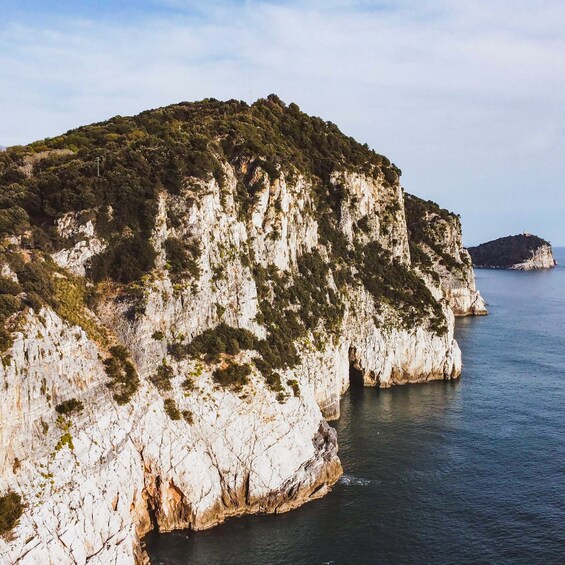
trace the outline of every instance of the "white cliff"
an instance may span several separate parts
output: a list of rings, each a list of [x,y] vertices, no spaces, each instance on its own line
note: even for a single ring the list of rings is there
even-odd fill
[[[434,295],[438,298],[445,296],[455,316],[486,315],[487,311],[484,300],[476,288],[474,271],[469,253],[463,246],[461,223],[458,216],[440,208],[436,204],[407,194],[406,207],[412,246],[413,262],[430,283],[430,289],[434,292],[434,286],[441,288],[441,293],[436,290]]]
[[[77,242],[53,254],[54,261],[60,266],[67,269],[75,275],[85,276],[85,266],[90,259],[105,250],[106,244],[96,236],[94,224],[90,218],[82,224],[78,221],[74,214],[68,213],[58,220],[57,225],[57,230],[60,236],[71,242],[76,238]]]
[[[183,527],[206,528],[230,516],[248,512],[284,511],[324,494],[341,473],[334,432],[324,421],[307,387],[281,404],[257,377],[245,393],[240,395],[214,388],[205,371],[197,378],[195,391],[189,395],[177,393],[178,407],[191,412],[190,420],[172,421],[164,411],[163,400],[151,385],[144,384],[129,405],[117,407],[105,385],[106,377],[95,346],[78,327],[70,328],[50,311],[42,311],[42,322],[34,317],[14,343],[11,360],[0,370],[6,393],[2,405],[1,445],[3,484],[25,493],[26,508],[12,539],[0,541],[0,561],[31,563],[125,563],[142,559],[138,538],[152,527],[151,512],[162,530]],[[80,414],[61,420],[52,406],[69,397],[80,399],[86,407]]]
[[[509,269],[527,271],[532,270],[549,269],[554,268],[556,264],[553,254],[551,246],[547,244],[543,244],[531,252],[531,256],[525,261],[510,266]]]
[[[13,344],[3,353],[0,376],[4,399],[0,403],[0,493],[19,492],[25,505],[19,523],[0,542],[0,563],[107,564],[144,563],[147,559],[139,541],[150,529],[207,528],[244,513],[286,511],[327,493],[342,472],[335,433],[325,421],[339,417],[339,399],[350,386],[350,368],[360,371],[365,386],[385,386],[459,377],[462,357],[454,336],[454,315],[484,313],[484,304],[475,288],[472,267],[461,245],[460,223],[445,220],[438,245],[417,241],[420,253],[429,253],[431,265],[416,261],[405,209],[404,194],[396,174],[366,174],[345,169],[332,174],[330,181],[336,195],[330,210],[320,198],[317,183],[306,175],[268,174],[260,165],[253,170],[254,200],[244,216],[237,198],[241,175],[252,165],[244,160],[236,164],[223,163],[224,181],[186,179],[178,195],[160,191],[150,243],[157,253],[154,268],[140,280],[127,286],[86,280],[85,288],[99,291],[92,311],[73,294],[72,309],[57,305],[25,309],[13,331]],[[112,243],[96,233],[95,222],[66,213],[56,226],[67,247],[54,253],[56,283],[81,288],[90,262]],[[280,363],[271,382],[259,368],[257,348],[276,345],[275,325],[264,313],[280,316],[297,312],[296,364]],[[249,333],[257,344],[209,359],[200,354],[174,354],[204,333],[221,325]],[[116,402],[105,365],[114,344],[123,344],[134,362],[140,382],[126,402]],[[169,252],[171,240],[194,249],[190,271],[175,275]],[[214,375],[228,366],[250,364],[248,380],[239,386],[221,386]],[[55,408],[70,398],[82,403],[82,408],[60,415]],[[318,320],[300,312],[301,296],[320,312]],[[388,282],[399,279],[398,288],[372,286],[378,275]],[[159,386],[155,376],[161,369],[167,376],[166,386]],[[338,219],[334,227],[323,226],[330,212]],[[436,251],[453,260],[444,270]],[[422,215],[424,225],[434,224],[432,215]],[[13,275],[6,263],[1,272]]]

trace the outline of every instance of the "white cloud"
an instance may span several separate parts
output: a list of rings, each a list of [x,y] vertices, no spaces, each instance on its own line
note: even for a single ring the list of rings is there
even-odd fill
[[[334,121],[345,131],[390,157],[403,169],[406,188],[461,212],[470,243],[526,227],[565,245],[565,234],[560,227],[565,205],[562,182],[565,166],[561,155],[565,134],[565,35],[561,29],[565,16],[565,4],[558,0],[447,1],[439,0],[380,2],[335,0],[279,3],[201,3],[196,17],[193,1],[163,0],[154,3],[176,7],[171,13],[164,9],[159,17],[94,21],[61,16],[47,28],[12,22],[0,29],[0,71],[2,75],[0,144],[23,143],[118,114],[128,114],[174,102],[208,97],[249,99],[275,92],[288,101],[296,101],[304,110]],[[480,225],[485,216],[490,224]]]

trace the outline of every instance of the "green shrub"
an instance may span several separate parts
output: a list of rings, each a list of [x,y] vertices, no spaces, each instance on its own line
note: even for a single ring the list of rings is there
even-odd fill
[[[288,397],[287,396],[284,392],[279,392],[276,397],[277,401],[282,404],[283,403],[285,403]]]
[[[163,362],[158,368],[156,372],[150,379],[153,384],[161,391],[167,391],[172,388],[171,381],[174,375],[173,368]]]
[[[42,261],[33,261],[35,262],[22,263],[17,266],[16,271],[19,283],[26,293],[34,293],[49,305],[53,306],[57,305],[55,288],[53,283],[52,274],[52,270]]]
[[[181,420],[181,414],[174,399],[170,398],[164,399],[164,407],[165,411],[169,417],[173,420]]]
[[[9,491],[8,493],[0,497],[0,535],[4,536],[17,526],[19,520],[23,513],[24,507],[22,503],[21,496],[13,491]]]
[[[181,386],[183,387],[183,388],[186,392],[190,392],[194,390],[195,386],[193,379],[190,377],[186,377]]]
[[[248,382],[248,377],[251,372],[251,368],[249,364],[240,364],[232,363],[223,369],[219,368],[213,372],[213,378],[216,383],[222,386],[231,388],[236,391],[240,391]]]
[[[0,353],[6,350],[13,345],[12,331],[7,326],[8,318],[20,311],[23,306],[22,300],[16,295],[20,293],[22,289],[18,284],[5,277],[0,277]]]
[[[179,360],[189,356],[199,357],[203,355],[206,361],[211,362],[218,360],[221,354],[234,355],[238,354],[242,350],[247,350],[256,349],[257,345],[257,338],[249,331],[245,329],[231,327],[223,322],[214,328],[205,331],[194,338],[189,344],[174,343],[168,346],[169,353],[176,359]]]
[[[290,386],[293,391],[293,393],[295,397],[300,397],[300,389],[298,381],[293,379],[294,380],[288,380],[286,385]]]
[[[88,273],[94,281],[100,281],[109,278],[126,284],[137,280],[145,273],[154,267],[156,253],[150,242],[137,235],[133,237],[114,237],[105,251],[93,257],[88,267]]]
[[[4,294],[13,295],[18,295],[22,290],[21,285],[14,281],[9,278],[0,275],[0,295]]]
[[[25,297],[23,301],[26,305],[33,309],[36,313],[40,313],[41,308],[45,306],[45,303],[41,296],[35,292],[28,292]]]
[[[195,279],[200,278],[200,268],[198,263],[201,253],[199,246],[195,243],[182,243],[178,238],[168,238],[164,244],[168,262],[170,267],[171,273],[177,278],[184,273],[189,273]]]
[[[369,219],[367,215],[366,215],[359,219],[357,223],[357,227],[363,231],[365,233],[369,233],[370,230],[369,225]]]
[[[10,294],[0,294],[0,319],[4,320],[21,309],[22,305],[22,301],[17,297]]]
[[[83,403],[75,398],[71,398],[62,402],[57,405],[55,409],[59,414],[66,415],[77,412],[81,412],[84,407]]]
[[[139,385],[139,379],[134,366],[130,359],[128,350],[123,345],[118,345],[110,348],[111,357],[107,358],[104,362],[106,372],[110,380],[107,386],[112,390],[113,396],[117,403],[121,405],[126,404],[137,390]]]
[[[61,450],[64,446],[68,446],[68,447],[71,451],[74,450],[74,446],[72,436],[70,432],[66,431],[67,432],[63,433],[55,447],[55,452],[57,452]]]

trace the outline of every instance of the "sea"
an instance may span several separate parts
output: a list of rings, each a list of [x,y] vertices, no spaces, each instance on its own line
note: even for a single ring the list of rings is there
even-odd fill
[[[233,519],[211,530],[148,534],[146,548],[154,565],[385,564],[565,564],[565,248],[555,248],[558,267],[550,271],[520,272],[497,270],[477,270],[477,285],[488,303],[489,317],[457,319],[456,336],[463,353],[464,369],[460,380],[394,387],[388,390],[354,387],[342,398],[340,419],[335,422],[344,474],[328,496],[286,514],[249,516]]]

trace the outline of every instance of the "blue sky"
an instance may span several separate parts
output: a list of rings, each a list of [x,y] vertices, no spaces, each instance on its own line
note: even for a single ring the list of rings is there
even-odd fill
[[[565,246],[565,3],[561,0],[408,0],[223,1],[151,0],[49,1],[2,0],[0,7],[0,146],[25,143],[118,114],[126,115],[175,102],[207,97],[253,99],[275,92],[287,102],[296,101],[303,110],[335,122],[344,131],[389,157],[403,170],[403,183],[407,191],[431,199],[462,215],[465,242],[469,245],[525,229]]]

